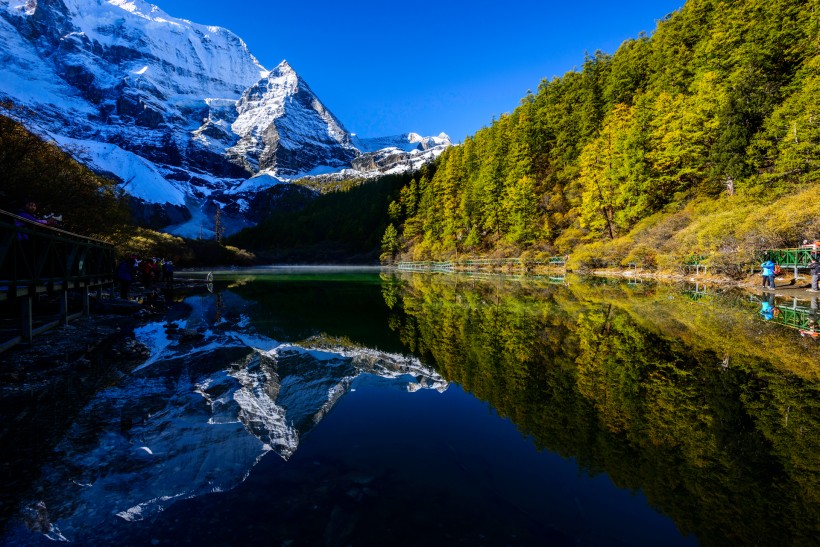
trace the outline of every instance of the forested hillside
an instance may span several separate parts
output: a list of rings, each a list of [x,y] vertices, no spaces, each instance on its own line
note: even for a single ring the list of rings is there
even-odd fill
[[[38,205],[38,214],[55,213],[63,219],[56,227],[107,241],[115,245],[120,256],[132,253],[142,256],[161,256],[172,260],[179,266],[198,265],[246,264],[252,262],[253,256],[236,248],[220,245],[215,241],[201,241],[189,240],[134,225],[127,198],[114,180],[100,175],[78,162],[55,144],[30,131],[13,118],[0,114],[0,209],[15,213],[19,212],[25,201],[32,200]],[[13,104],[0,104],[0,112],[14,114],[18,111]]]
[[[265,220],[258,225],[241,231],[228,239],[229,243],[256,251],[260,262],[355,263],[374,263],[378,261],[380,242],[388,222],[387,215],[388,204],[397,199],[401,188],[410,182],[412,175],[400,174],[383,176],[374,181],[350,180],[339,183],[321,183],[311,186],[314,191],[321,192],[316,198],[300,207],[289,210],[280,209],[271,212]],[[431,172],[432,169],[425,168],[422,172]]]
[[[4,115],[0,116],[0,208],[13,213],[19,212],[27,199],[37,202],[40,215],[50,212],[60,214],[63,219],[60,227],[88,236],[102,237],[130,221],[127,203],[113,180],[98,175],[76,161],[54,144],[46,141],[31,132],[18,122]],[[0,109],[14,111],[13,105],[3,104]]]
[[[817,0],[692,0],[659,23],[653,34],[626,41],[613,55],[600,52],[587,56],[580,69],[541,83],[536,93],[528,93],[512,113],[504,115],[440,157],[433,176],[417,176],[389,208],[392,223],[384,234],[383,259],[446,259],[465,255],[504,256],[569,254],[576,266],[615,266],[633,261],[648,267],[672,267],[691,254],[705,255],[713,265],[728,271],[753,258],[756,249],[785,245],[820,236],[820,176],[820,15]]]

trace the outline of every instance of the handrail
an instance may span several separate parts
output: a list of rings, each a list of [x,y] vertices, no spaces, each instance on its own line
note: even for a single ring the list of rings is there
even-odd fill
[[[820,257],[820,252],[810,247],[805,247],[801,248],[769,249],[762,250],[762,258],[772,260],[782,267],[793,268],[806,268],[813,259]]]
[[[565,265],[568,257],[564,256],[554,256],[544,260],[530,260],[518,258],[511,258],[491,259],[485,258],[465,259],[461,259],[453,261],[400,261],[396,263],[397,269],[403,271],[452,271],[458,268],[476,268],[505,266],[522,267],[527,267],[531,265]]]
[[[57,284],[85,286],[113,281],[113,272],[116,258],[114,246],[106,242],[35,222],[15,214],[0,209],[0,294],[9,293],[13,298],[19,289],[35,290]]]
[[[7,216],[12,218],[17,221],[21,221],[27,224],[38,228],[39,229],[45,229],[71,237],[94,242],[105,245],[112,245],[108,242],[87,236],[84,236],[71,232],[46,224],[42,224],[2,209],[0,209],[0,216]],[[21,227],[15,226],[19,229]]]

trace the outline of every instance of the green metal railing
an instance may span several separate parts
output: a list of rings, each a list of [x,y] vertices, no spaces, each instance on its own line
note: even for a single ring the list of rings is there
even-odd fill
[[[820,257],[820,252],[809,248],[789,248],[787,249],[768,249],[763,251],[762,256],[763,260],[771,260],[777,263],[782,268],[806,268],[815,257]]]
[[[422,261],[416,262],[397,262],[397,269],[404,271],[443,271],[448,272],[453,271],[453,262]]]
[[[417,261],[415,262],[403,261],[396,264],[397,269],[404,271],[444,271],[467,270],[478,270],[490,268],[524,268],[535,265],[558,266],[564,266],[567,260],[567,256],[555,256],[545,260],[522,260],[518,258],[492,259],[467,259],[455,261],[447,261],[443,262],[431,261]]]
[[[799,306],[796,302],[790,306],[782,305],[777,306],[772,321],[785,326],[802,330],[807,330],[813,327],[817,328],[818,311],[809,307]]]

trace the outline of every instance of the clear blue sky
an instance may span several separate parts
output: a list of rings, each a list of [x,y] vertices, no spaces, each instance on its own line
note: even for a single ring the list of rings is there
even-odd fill
[[[559,76],[582,65],[585,52],[602,51],[613,54],[624,40],[635,37],[642,31],[652,34],[658,20],[683,6],[684,0],[589,0],[581,2],[562,0],[444,0],[440,2],[399,2],[368,0],[339,1],[263,0],[150,0],[171,15],[203,24],[226,27],[241,37],[264,66],[271,69],[285,59],[350,131],[365,137],[386,136],[413,131],[428,136],[444,131],[459,143],[503,113],[512,111],[529,89],[535,92],[541,79]]]

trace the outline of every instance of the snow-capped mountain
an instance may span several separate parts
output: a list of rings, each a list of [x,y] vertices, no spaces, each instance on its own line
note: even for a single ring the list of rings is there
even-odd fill
[[[253,172],[263,170],[274,176],[280,174],[288,176],[299,175],[320,165],[330,167],[344,168],[360,153],[352,144],[350,135],[332,113],[327,109],[285,60],[284,61],[265,77],[245,91],[236,106],[238,115],[231,128],[233,132],[241,137],[238,143],[228,150],[229,157]]]
[[[198,217],[218,203],[242,217],[253,193],[305,176],[368,177],[417,168],[452,144],[446,134],[427,138],[413,134],[377,139],[363,139],[349,133],[286,61],[271,71],[264,69],[240,38],[224,28],[201,25],[167,15],[160,8],[140,0],[0,0],[0,100],[10,100],[16,107],[6,112],[41,134],[51,138],[93,169],[115,176],[156,225],[176,224],[177,233],[190,236]],[[232,225],[238,227],[249,222],[239,217]]]

